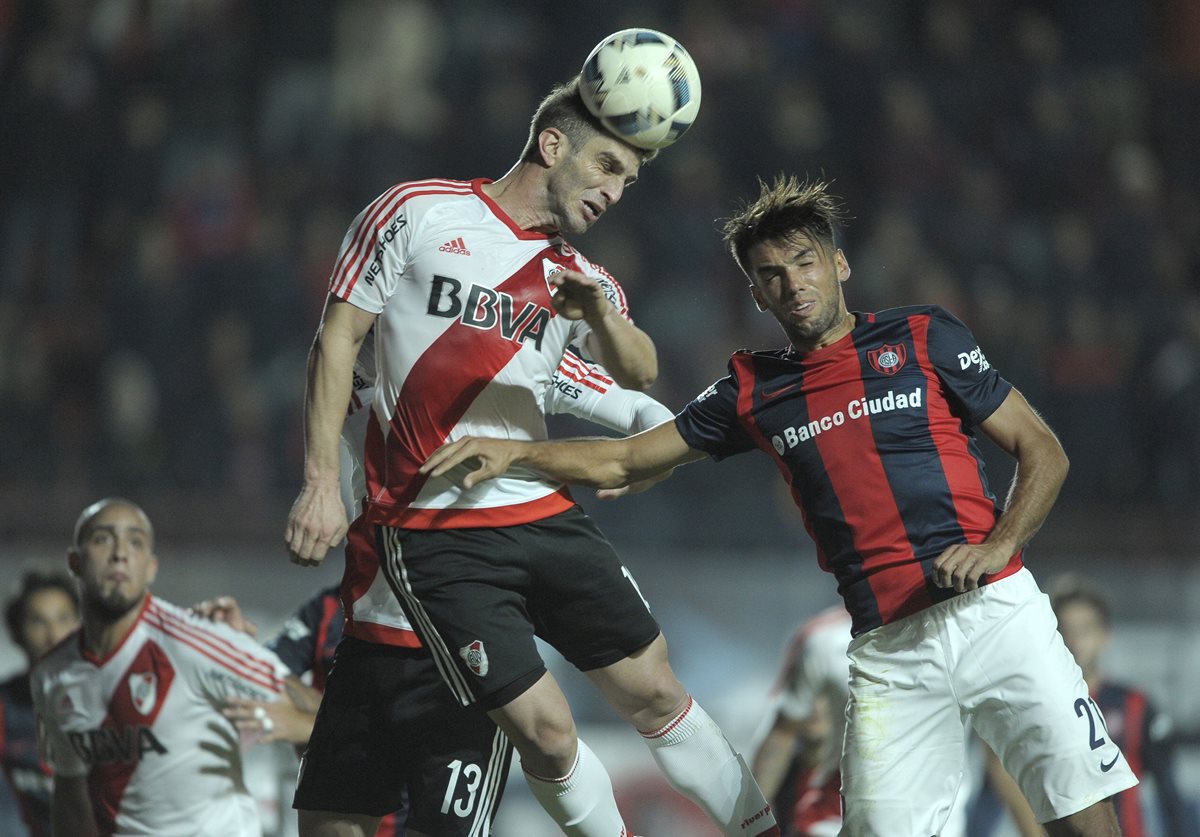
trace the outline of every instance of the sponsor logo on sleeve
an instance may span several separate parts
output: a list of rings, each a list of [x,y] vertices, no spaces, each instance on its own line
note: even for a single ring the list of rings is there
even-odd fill
[[[977,346],[969,352],[964,352],[958,353],[957,357],[961,371],[966,371],[974,366],[977,374],[982,374],[992,367],[978,346]]]

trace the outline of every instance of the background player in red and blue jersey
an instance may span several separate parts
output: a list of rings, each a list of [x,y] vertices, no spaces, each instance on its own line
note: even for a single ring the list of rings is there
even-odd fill
[[[1016,389],[993,369],[967,327],[937,305],[915,306],[876,313],[850,313],[841,290],[851,268],[833,237],[842,209],[824,186],[780,177],[725,225],[725,239],[758,308],[775,316],[791,344],[781,351],[734,353],[728,376],[713,384],[669,423],[628,439],[527,443],[466,438],[444,446],[422,468],[434,477],[467,462],[467,488],[516,464],[562,481],[604,487],[619,485],[710,455],[717,459],[758,448],[772,458],[791,490],[817,548],[821,566],[834,574],[852,620],[850,691],[842,764],[843,822],[847,834],[925,837],[942,831],[963,777],[967,723],[993,748],[1051,834],[1119,834],[1108,796],[1137,784],[1117,746],[1098,732],[1104,721],[1089,702],[1083,676],[1057,633],[1049,602],[1022,564],[1021,551],[1049,513],[1067,472],[1067,459],[1058,440]],[[994,500],[974,438],[978,428],[1018,461],[1006,505]]]
[[[1101,667],[1101,658],[1111,638],[1111,608],[1107,596],[1075,576],[1063,576],[1050,585],[1051,600],[1064,640],[1082,669],[1092,697],[1104,715],[1107,733],[1118,743],[1135,774],[1140,778],[1151,777],[1157,808],[1147,817],[1147,798],[1138,786],[1118,794],[1113,800],[1124,837],[1143,837],[1159,833],[1165,837],[1189,837],[1200,833],[1200,828],[1180,792],[1173,775],[1174,745],[1171,720],[1156,708],[1145,692],[1127,684],[1109,679]],[[1153,822],[1160,824],[1157,830],[1148,826]]]
[[[4,793],[0,798],[0,833],[14,837],[26,832],[35,837],[49,837],[51,830],[50,810],[52,782],[51,771],[39,757],[35,717],[29,673],[27,669],[0,684],[0,766],[3,770]],[[25,654],[30,665],[79,626],[78,594],[72,581],[63,575],[32,572],[24,576],[19,590],[7,604],[5,614],[10,638]],[[7,810],[10,802],[14,810]]]

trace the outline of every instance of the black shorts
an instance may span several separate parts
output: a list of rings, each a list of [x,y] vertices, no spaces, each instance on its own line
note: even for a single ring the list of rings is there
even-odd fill
[[[616,663],[652,642],[660,631],[631,575],[590,518],[577,506],[547,519],[510,527],[437,530],[402,529],[379,526],[376,530],[383,571],[450,689],[463,705],[474,702],[488,709],[503,706],[532,686],[546,671],[533,637],[543,638],[582,672]]]
[[[494,820],[511,762],[512,748],[507,738],[479,708],[461,706],[447,691],[430,656],[423,650],[373,644],[345,636],[339,645],[312,733],[303,757],[293,807],[302,810],[383,816],[401,808],[407,790],[409,809],[407,827],[438,837],[465,837],[487,831],[480,824]]]

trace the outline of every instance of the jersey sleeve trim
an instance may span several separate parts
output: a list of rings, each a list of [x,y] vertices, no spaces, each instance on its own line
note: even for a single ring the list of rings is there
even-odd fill
[[[283,692],[280,673],[270,660],[255,656],[245,648],[239,647],[213,632],[200,628],[161,608],[156,608],[147,614],[147,621],[163,633],[187,646],[236,675],[273,693]],[[263,654],[270,653],[263,649]]]

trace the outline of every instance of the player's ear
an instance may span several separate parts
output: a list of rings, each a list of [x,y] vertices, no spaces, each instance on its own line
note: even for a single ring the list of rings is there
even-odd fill
[[[569,141],[564,133],[555,127],[549,127],[540,132],[538,139],[538,146],[539,154],[543,163],[547,167],[553,167],[569,150]]]
[[[757,287],[752,280],[749,285],[749,289],[756,306],[760,312],[766,312],[768,308],[764,300],[758,287]]]
[[[839,248],[835,251],[835,263],[837,270],[837,274],[839,282],[845,282],[850,277],[851,271],[843,251]]]
[[[66,558],[66,562],[69,570],[72,575],[78,577],[80,574],[80,557],[78,552],[74,547],[67,549]]]
[[[147,572],[147,585],[153,584],[157,574],[158,568],[158,562],[156,554],[152,553],[149,557]]]

